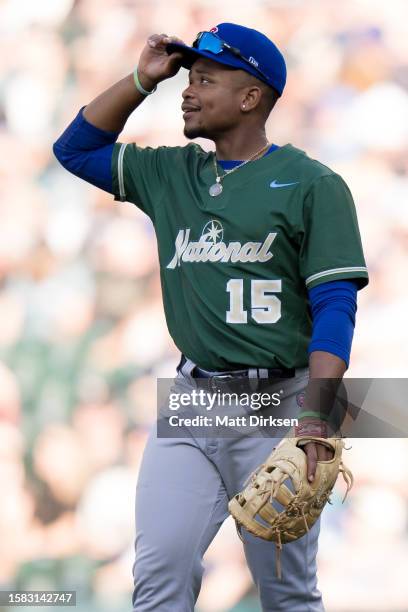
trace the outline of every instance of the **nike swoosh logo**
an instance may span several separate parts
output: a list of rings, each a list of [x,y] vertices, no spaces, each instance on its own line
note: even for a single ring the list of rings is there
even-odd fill
[[[298,184],[298,180],[297,182],[283,183],[279,183],[275,180],[274,180],[270,183],[270,187],[273,188],[277,188],[289,186]]]

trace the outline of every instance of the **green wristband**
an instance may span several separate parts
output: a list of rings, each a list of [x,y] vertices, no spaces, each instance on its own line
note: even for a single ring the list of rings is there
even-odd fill
[[[317,418],[324,421],[329,421],[329,417],[326,415],[322,413],[314,411],[304,411],[300,413],[299,412],[298,419],[301,419],[307,417],[312,417]]]
[[[156,91],[157,87],[156,85],[153,89],[154,90],[148,91],[142,87],[138,75],[138,71],[137,66],[133,73],[134,82],[137,89],[142,95],[146,96],[150,95]]]

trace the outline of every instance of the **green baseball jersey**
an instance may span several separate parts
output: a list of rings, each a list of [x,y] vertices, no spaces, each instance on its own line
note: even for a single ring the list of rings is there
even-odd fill
[[[209,188],[215,181],[213,155],[195,144],[179,147],[140,148],[134,144],[116,143],[112,159],[113,189],[116,200],[133,202],[151,218],[157,235],[164,308],[170,334],[181,352],[205,369],[224,369],[234,364],[261,367],[305,367],[308,362],[307,349],[312,330],[307,289],[330,280],[355,279],[362,288],[368,281],[353,199],[347,186],[340,176],[288,143],[266,156],[243,166],[223,179],[223,192],[217,197],[209,196]]]

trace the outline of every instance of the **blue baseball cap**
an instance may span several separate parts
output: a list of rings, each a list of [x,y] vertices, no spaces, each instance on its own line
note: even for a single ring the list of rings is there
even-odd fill
[[[199,57],[204,57],[233,68],[244,70],[276,90],[281,97],[286,81],[286,65],[283,55],[272,41],[259,31],[231,23],[222,23],[206,32],[200,32],[191,47],[178,43],[169,43],[166,48],[168,54],[180,51],[183,55],[182,66],[189,69]]]

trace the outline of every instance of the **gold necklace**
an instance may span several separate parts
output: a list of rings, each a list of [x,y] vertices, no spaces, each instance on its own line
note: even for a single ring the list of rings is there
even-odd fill
[[[221,182],[227,175],[231,174],[244,166],[248,163],[255,160],[256,157],[262,155],[270,146],[269,142],[260,149],[260,150],[255,153],[248,159],[244,161],[240,164],[229,170],[226,170],[223,175],[219,175],[217,164],[216,156],[215,152],[213,158],[213,162],[216,178],[216,182],[210,186],[209,191],[209,196],[215,197],[221,194],[223,190],[223,187]]]

